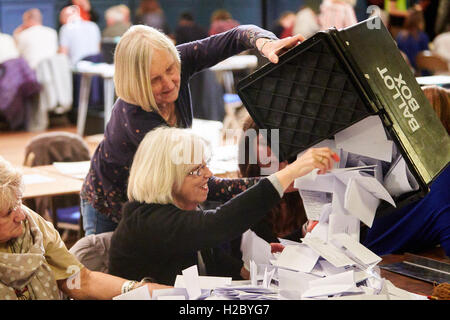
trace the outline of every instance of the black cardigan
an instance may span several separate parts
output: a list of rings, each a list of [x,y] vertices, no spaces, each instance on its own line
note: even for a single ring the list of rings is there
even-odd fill
[[[144,277],[151,277],[158,283],[170,285],[174,285],[175,278],[184,269],[197,264],[197,251],[216,247],[239,236],[266,215],[280,200],[279,193],[268,179],[262,179],[260,182],[214,210],[198,211],[188,211],[182,210],[173,205],[149,204],[134,202],[129,202],[124,206],[122,218],[112,237],[109,255],[109,273],[127,279],[140,280]]]

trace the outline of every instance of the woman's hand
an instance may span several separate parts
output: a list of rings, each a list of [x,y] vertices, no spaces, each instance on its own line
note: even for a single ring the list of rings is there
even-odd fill
[[[306,39],[301,35],[299,34],[297,35],[277,40],[272,40],[265,38],[260,38],[256,40],[256,45],[261,54],[269,59],[270,62],[274,63],[278,63],[279,58],[278,57],[289,49],[295,46]]]
[[[280,253],[284,250],[285,246],[280,243],[270,243],[271,249],[271,253],[276,253],[280,252]]]
[[[315,169],[319,169],[318,173],[323,175],[326,171],[331,169],[333,165],[333,161],[339,162],[339,158],[337,154],[333,152],[330,148],[326,147],[327,148],[312,148],[307,150],[303,155],[298,158],[292,163],[285,168],[275,173],[284,190],[286,190],[289,186],[295,179],[303,176]]]

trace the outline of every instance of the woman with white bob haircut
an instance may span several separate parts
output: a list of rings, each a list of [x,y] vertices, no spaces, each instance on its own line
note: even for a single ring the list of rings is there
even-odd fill
[[[200,40],[175,46],[167,36],[152,27],[136,25],[128,29],[117,45],[114,56],[114,82],[118,99],[115,104],[102,141],[97,148],[91,160],[91,166],[82,188],[81,197],[82,201],[81,205],[85,235],[113,231],[120,220],[122,205],[128,200],[126,192],[131,162],[139,144],[147,132],[162,125],[171,127],[188,128],[192,126],[193,116],[189,86],[189,80],[196,73],[242,51],[255,48],[272,62],[277,63],[279,54],[284,50],[297,44],[304,39],[300,35],[279,40],[274,34],[253,25],[243,25],[223,33]],[[223,202],[255,183],[256,179],[225,179],[211,178],[208,183],[210,190],[211,200]]]
[[[261,219],[279,202],[284,192],[295,179],[304,175],[317,168],[319,175],[332,168],[332,161],[339,161],[338,156],[328,148],[310,149],[295,161],[267,178],[261,179],[258,183],[214,210],[201,210],[198,206],[208,198],[208,180],[213,176],[207,165],[207,150],[201,138],[184,129],[162,127],[153,130],[146,135],[136,152],[131,169],[128,190],[129,201],[124,206],[122,219],[112,237],[109,255],[109,272],[114,275],[134,279],[149,277],[162,284],[173,285],[176,277],[184,269],[199,263],[197,259],[197,252],[205,249],[209,249],[236,238]],[[205,265],[208,276],[208,269],[212,266]]]
[[[86,268],[68,251],[57,230],[39,215],[22,204],[21,200],[23,187],[22,174],[0,156],[0,300],[46,300],[61,299],[63,296],[60,291],[73,299],[109,299],[145,284],[142,282],[130,281],[99,272],[90,271]],[[147,285],[150,292],[154,289],[168,288],[151,282]]]

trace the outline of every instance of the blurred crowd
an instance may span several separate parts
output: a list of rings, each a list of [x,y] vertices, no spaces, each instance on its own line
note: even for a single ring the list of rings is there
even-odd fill
[[[43,25],[42,12],[35,8],[27,10],[23,15],[22,22],[14,31],[12,36],[0,32],[0,64],[9,70],[0,72],[0,121],[6,121],[11,129],[34,129],[30,123],[38,116],[24,106],[27,98],[33,96],[47,86],[47,96],[40,99],[41,108],[36,112],[51,111],[64,112],[77,104],[79,85],[79,79],[67,80],[73,67],[81,60],[113,63],[112,49],[131,24],[145,24],[163,31],[177,44],[188,42],[226,31],[241,24],[227,10],[219,9],[212,13],[208,29],[197,23],[192,12],[185,11],[179,16],[176,27],[172,31],[167,22],[166,15],[157,0],[140,0],[137,10],[132,14],[126,5],[116,5],[109,8],[104,12],[105,28],[100,30],[98,13],[88,0],[72,0],[67,2],[59,14],[59,31]],[[367,15],[379,15],[397,43],[398,47],[406,61],[417,76],[448,72],[450,64],[450,0],[366,0],[367,8]],[[319,31],[335,27],[339,30],[359,22],[355,13],[356,0],[333,0],[313,1],[305,0],[305,4],[296,12],[291,11],[283,12],[277,20],[270,23],[270,30],[280,39],[300,33],[307,39]],[[49,84],[49,77],[57,78],[57,82],[71,84],[70,88],[54,87]],[[9,93],[20,87],[22,97],[18,98]],[[35,129],[46,127],[47,121],[40,121]],[[19,112],[23,112],[23,116],[18,116]]]

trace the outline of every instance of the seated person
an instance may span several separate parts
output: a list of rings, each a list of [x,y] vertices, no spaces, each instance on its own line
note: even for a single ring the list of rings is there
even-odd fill
[[[424,31],[424,22],[423,13],[415,9],[411,9],[405,21],[404,25],[404,29],[398,33],[397,37],[395,38],[399,49],[406,54],[411,65],[416,69],[416,58],[419,52],[424,51],[429,49],[429,39],[428,35]]]
[[[39,9],[34,8],[29,10],[24,13],[22,18],[23,22],[14,32],[14,36],[20,53],[28,63],[32,69],[36,69],[39,63],[57,54],[58,46],[58,38],[56,30],[43,25],[42,24],[42,15]]]
[[[106,9],[105,14],[106,28],[102,32],[102,38],[111,38],[120,37],[128,30],[131,25],[130,18],[130,11],[128,7],[124,5],[117,5]]]
[[[62,25],[61,29],[59,31],[59,39],[60,43],[59,52],[68,55],[72,65],[75,66],[77,62],[89,56],[100,54],[101,33],[99,28],[95,22],[83,20],[80,15],[80,8],[74,5],[63,8],[60,14],[60,21]]]
[[[20,55],[13,37],[8,34],[0,32],[0,64],[8,60],[18,58]]]
[[[206,147],[202,139],[185,129],[161,127],[148,132],[138,147],[131,167],[128,188],[128,200],[123,209],[123,216],[112,237],[109,255],[109,272],[114,275],[138,279],[149,277],[160,283],[173,285],[176,277],[182,270],[198,263],[198,250],[216,247],[235,238],[264,217],[270,210],[278,204],[283,193],[296,178],[304,175],[318,167],[320,175],[332,167],[333,160],[339,161],[339,157],[328,148],[311,149],[285,168],[261,180],[255,185],[214,210],[200,210],[198,206],[206,200],[208,195],[208,180],[212,175],[206,164]],[[205,265],[206,272],[208,275],[208,265]]]
[[[52,224],[22,204],[21,200],[23,186],[22,175],[0,156],[0,300],[14,300],[61,299],[60,290],[69,297],[76,299],[109,299],[144,284],[130,281],[103,273],[90,271],[86,268],[69,253],[58,232]],[[153,289],[168,288],[154,283],[147,284],[150,294]]]

